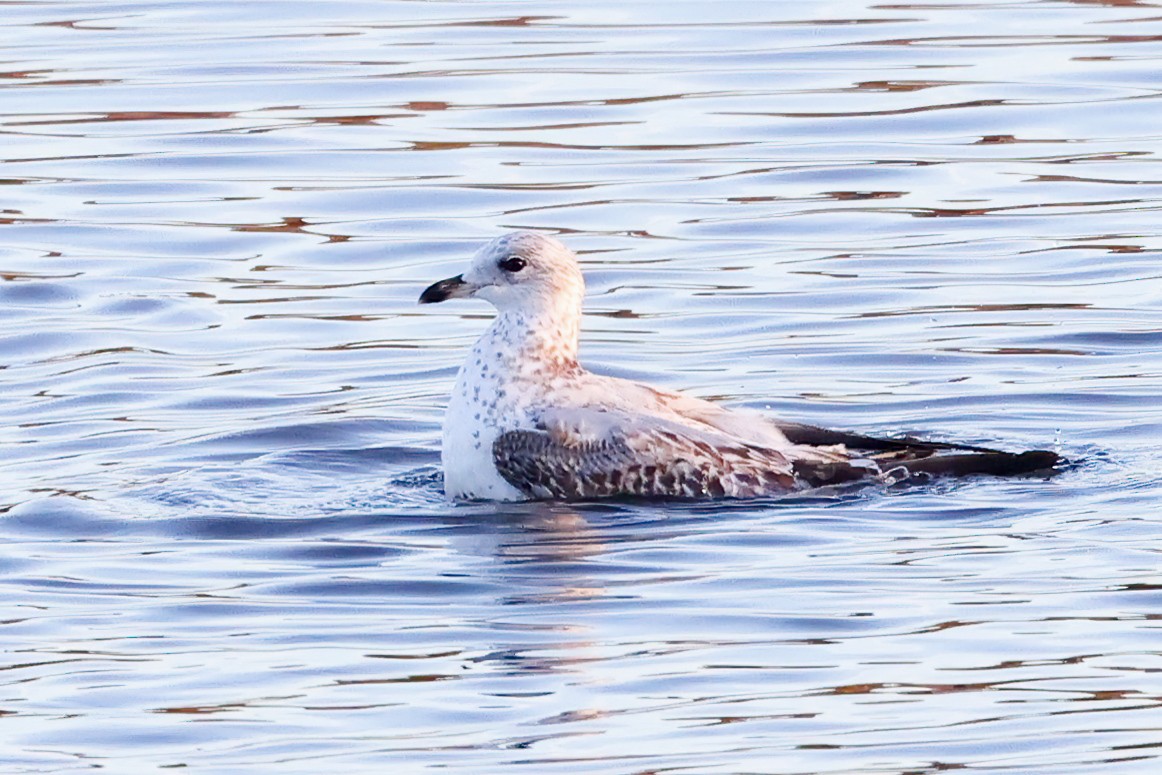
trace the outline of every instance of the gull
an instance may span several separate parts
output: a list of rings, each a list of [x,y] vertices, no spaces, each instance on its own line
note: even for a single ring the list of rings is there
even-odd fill
[[[1063,461],[1056,453],[1042,450],[1011,453],[980,447],[903,438],[878,438],[772,419],[760,413],[730,408],[681,393],[587,371],[577,360],[585,283],[575,254],[557,239],[536,232],[520,231],[499,236],[478,250],[465,273],[432,284],[419,296],[421,305],[459,298],[483,299],[496,307],[498,314],[470,351],[458,373],[443,423],[442,458],[446,496],[456,500],[595,499],[609,497],[724,499],[767,497],[849,482],[889,482],[940,475],[1018,475],[1050,471]]]

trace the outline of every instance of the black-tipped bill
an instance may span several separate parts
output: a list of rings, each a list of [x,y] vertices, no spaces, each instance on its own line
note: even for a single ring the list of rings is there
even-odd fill
[[[467,295],[468,286],[463,279],[462,274],[436,282],[425,289],[419,299],[419,304],[437,303],[452,298],[463,297]]]

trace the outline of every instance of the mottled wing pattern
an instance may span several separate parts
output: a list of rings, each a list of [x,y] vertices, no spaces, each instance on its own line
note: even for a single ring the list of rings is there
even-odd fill
[[[654,418],[644,420],[613,413],[579,410],[552,416],[540,429],[503,432],[493,443],[493,462],[503,478],[530,498],[567,500],[625,496],[675,498],[752,498],[778,495],[797,490],[862,481],[900,481],[919,477],[985,475],[1015,476],[1049,471],[1061,464],[1061,458],[1049,451],[1010,453],[983,448],[920,442],[913,446],[906,440],[880,440],[828,431],[825,440],[832,443],[844,437],[877,450],[867,457],[844,458],[828,446],[825,454],[817,454],[808,446],[793,447],[783,451],[741,443],[726,436]]]
[[[750,498],[781,494],[800,488],[866,477],[879,471],[843,462],[813,463],[793,462],[780,451],[738,443],[724,437],[652,418],[647,422],[628,421],[624,426],[605,418],[594,423],[583,415],[574,423],[551,422],[543,429],[502,432],[493,444],[493,460],[501,476],[531,498],[584,499],[619,496],[691,498]]]

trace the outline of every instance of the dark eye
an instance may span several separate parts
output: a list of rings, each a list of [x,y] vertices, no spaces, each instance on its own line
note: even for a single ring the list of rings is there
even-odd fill
[[[499,263],[499,267],[505,271],[515,273],[520,271],[526,266],[527,262],[519,256],[513,255],[506,258]]]

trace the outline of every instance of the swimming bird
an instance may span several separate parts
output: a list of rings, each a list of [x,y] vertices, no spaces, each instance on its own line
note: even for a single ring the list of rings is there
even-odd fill
[[[907,438],[877,438],[778,420],[664,389],[589,372],[577,361],[584,282],[575,254],[557,239],[536,232],[520,231],[499,236],[478,250],[465,273],[432,284],[419,296],[421,305],[459,298],[481,298],[496,307],[498,314],[470,351],[458,374],[443,423],[442,458],[446,495],[457,500],[589,499],[625,496],[655,498],[755,498],[856,481],[890,481],[935,475],[1017,475],[1051,470],[1062,461],[1055,452],[1040,450],[1018,453]]]

